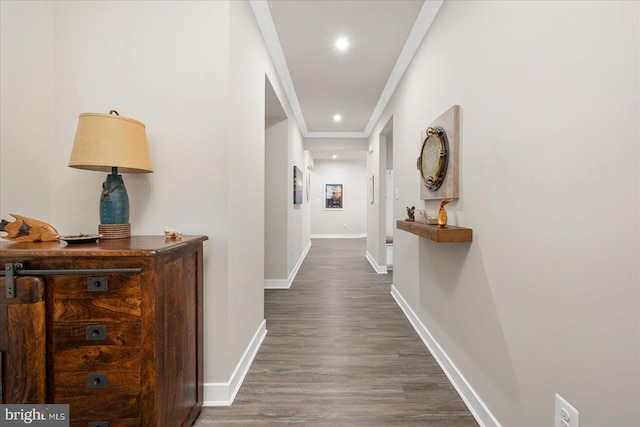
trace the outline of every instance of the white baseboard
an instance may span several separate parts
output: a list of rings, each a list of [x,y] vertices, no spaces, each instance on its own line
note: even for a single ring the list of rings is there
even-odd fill
[[[386,274],[388,273],[387,266],[380,266],[375,260],[371,254],[367,251],[366,254],[366,258],[378,274]]]
[[[342,239],[353,238],[366,238],[368,234],[364,233],[362,234],[312,234],[310,237],[313,239],[338,238],[336,239],[344,238]]]
[[[263,320],[233,372],[229,381],[222,383],[204,383],[203,406],[207,407],[222,406],[230,406],[235,398],[256,354],[260,347],[267,333],[266,324],[266,320]]]
[[[304,250],[289,276],[287,279],[264,279],[264,289],[289,289],[291,286],[296,276],[298,271],[310,249],[312,244],[311,240],[310,240]]]
[[[483,427],[500,427],[499,423],[484,403],[454,364],[453,362],[413,311],[396,288],[392,284],[391,294],[406,316],[454,387],[478,423]]]

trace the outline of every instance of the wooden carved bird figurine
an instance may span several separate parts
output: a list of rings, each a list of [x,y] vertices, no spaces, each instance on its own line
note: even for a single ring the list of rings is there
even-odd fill
[[[40,241],[51,241],[58,240],[60,236],[54,227],[44,222],[30,218],[13,214],[9,214],[17,220],[13,222],[9,222],[3,219],[0,223],[0,231],[6,232],[8,236],[1,236],[2,238],[7,240],[27,242]]]
[[[448,217],[447,212],[444,207],[447,204],[453,201],[453,199],[444,199],[441,203],[439,208],[438,215],[437,220],[438,218],[438,223],[441,228],[445,228],[447,227]]]

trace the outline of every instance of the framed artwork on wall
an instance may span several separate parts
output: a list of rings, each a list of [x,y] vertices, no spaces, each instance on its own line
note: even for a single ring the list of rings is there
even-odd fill
[[[298,167],[294,165],[293,174],[293,204],[302,204],[303,200],[303,190],[304,184],[303,173]]]
[[[325,184],[325,209],[330,210],[341,210],[344,208],[343,203],[343,199],[344,195],[343,190],[343,184]]]
[[[342,184],[324,184],[324,208],[327,209],[337,210],[338,209],[344,209],[344,190]]]

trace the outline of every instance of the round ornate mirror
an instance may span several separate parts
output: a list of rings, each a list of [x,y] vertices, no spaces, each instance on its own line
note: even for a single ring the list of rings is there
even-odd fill
[[[448,142],[446,134],[443,128],[439,127],[429,127],[426,133],[426,137],[423,143],[420,156],[418,162],[418,166],[425,184],[430,191],[435,191],[442,185],[446,173],[448,160]]]

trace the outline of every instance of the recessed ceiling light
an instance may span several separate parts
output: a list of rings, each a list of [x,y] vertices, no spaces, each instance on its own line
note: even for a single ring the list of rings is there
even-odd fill
[[[340,122],[342,120],[341,115],[337,114],[336,113],[333,117],[333,120],[336,122]]]
[[[345,37],[341,37],[337,39],[335,43],[335,47],[340,51],[344,51],[348,49],[350,43],[349,42]]]
[[[338,156],[334,154],[332,157],[334,159],[338,158],[336,157]]]

